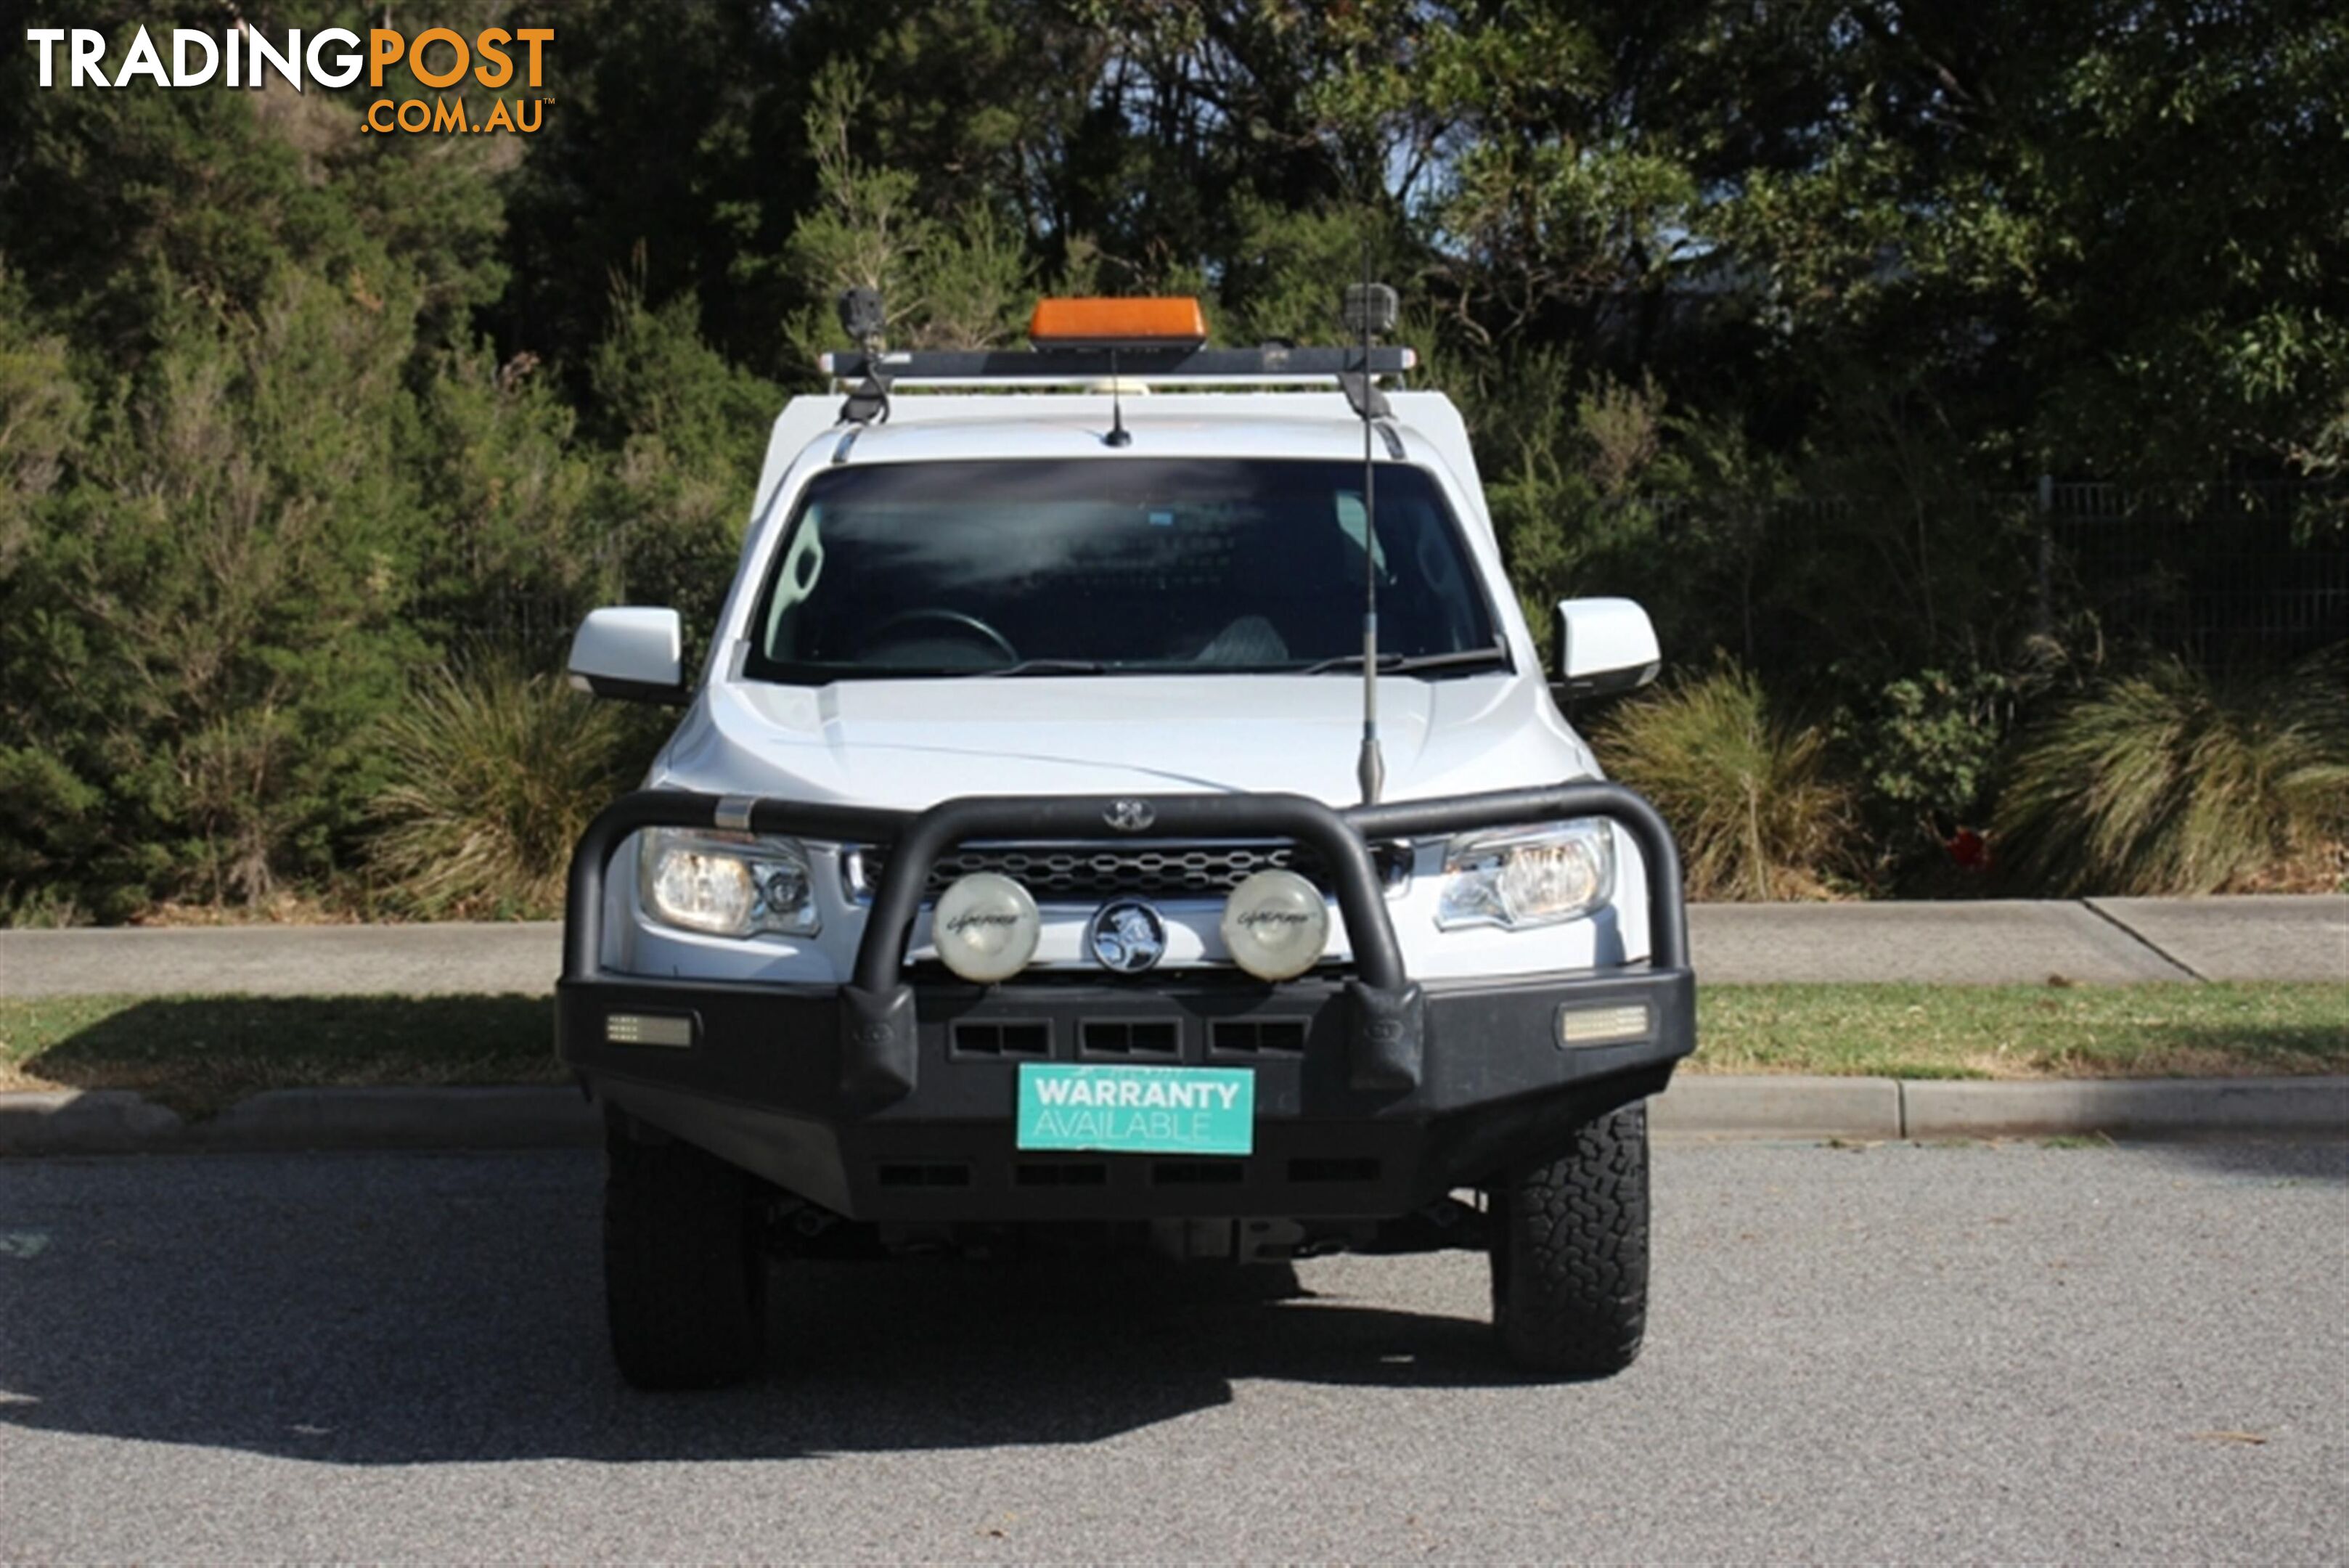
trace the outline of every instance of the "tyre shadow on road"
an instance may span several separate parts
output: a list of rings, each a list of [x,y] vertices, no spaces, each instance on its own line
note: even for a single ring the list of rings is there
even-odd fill
[[[843,1452],[1087,1443],[1232,1402],[1239,1381],[1452,1388],[1514,1383],[1481,1321],[1298,1293],[1288,1272],[1125,1261],[783,1262],[774,1278],[767,1370],[744,1388],[692,1395],[641,1395],[618,1382],[603,1341],[592,1159],[549,1155],[412,1166],[442,1173],[438,1192],[401,1195],[398,1161],[179,1159],[81,1163],[80,1169],[130,1190],[47,1220],[18,1187],[0,1181],[0,1233],[45,1238],[0,1259],[0,1449],[10,1428],[239,1449],[340,1464],[403,1465],[571,1458],[606,1463],[802,1457]],[[289,1172],[305,1187],[253,1200],[201,1192],[207,1179],[232,1168]],[[493,1174],[514,1167],[563,1177],[512,1188]],[[1457,1255],[1444,1266],[1473,1270],[1482,1297],[1482,1260]],[[348,1189],[336,1177],[362,1164],[371,1179]],[[493,1173],[449,1191],[450,1170]]]

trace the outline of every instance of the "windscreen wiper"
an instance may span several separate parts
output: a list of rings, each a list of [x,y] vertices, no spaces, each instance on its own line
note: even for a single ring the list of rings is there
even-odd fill
[[[957,675],[974,678],[996,678],[1034,675],[1097,674],[1104,672],[1108,667],[1102,661],[1091,659],[1040,658],[1019,660],[1012,664],[955,671]]]
[[[1510,657],[1504,647],[1492,647],[1417,656],[1383,651],[1378,656],[1377,670],[1381,673],[1411,673],[1435,669],[1507,666]],[[1305,667],[1299,672],[1309,675],[1361,668],[1363,654],[1353,653],[1328,659]]]

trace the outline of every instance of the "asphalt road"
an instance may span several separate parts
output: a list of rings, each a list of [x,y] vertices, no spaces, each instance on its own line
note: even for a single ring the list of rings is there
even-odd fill
[[[1306,1295],[1268,1301],[1217,1273],[1136,1268],[829,1265],[779,1282],[774,1366],[762,1386],[708,1396],[642,1397],[616,1384],[600,1341],[593,1155],[215,1157],[0,1162],[0,1557],[11,1559],[1142,1559],[2011,1560],[2342,1563],[2349,1552],[2349,1152],[2340,1146],[2157,1147],[1667,1146],[1658,1150],[1658,1287],[1646,1357],[1613,1382],[1540,1386],[1505,1376],[1487,1355],[1480,1258],[1318,1260],[1297,1271]]]

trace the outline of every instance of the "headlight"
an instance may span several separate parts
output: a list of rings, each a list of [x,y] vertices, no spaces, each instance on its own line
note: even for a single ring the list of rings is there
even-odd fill
[[[976,873],[958,878],[941,894],[933,911],[932,940],[941,961],[958,977],[978,983],[996,983],[1019,972],[1032,959],[1040,933],[1040,915],[1032,897],[1020,883],[996,873]]]
[[[1560,923],[1579,917],[1611,898],[1615,880],[1612,833],[1603,821],[1588,819],[1539,827],[1482,832],[1455,837],[1447,848],[1437,923],[1444,929],[1486,924],[1516,929]]]
[[[1247,972],[1267,981],[1283,981],[1303,973],[1319,961],[1327,946],[1329,914],[1321,892],[1303,876],[1282,868],[1257,872],[1237,884],[1229,896],[1220,923],[1221,935],[1235,962]]]
[[[652,828],[644,832],[638,853],[639,893],[644,909],[661,922],[691,930],[739,938],[766,931],[807,937],[820,931],[820,919],[813,901],[806,851],[796,840],[671,828]]]

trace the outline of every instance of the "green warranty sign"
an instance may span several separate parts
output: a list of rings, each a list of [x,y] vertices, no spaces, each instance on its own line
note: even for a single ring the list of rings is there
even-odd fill
[[[1238,1156],[1251,1153],[1254,1119],[1254,1074],[1248,1069],[1097,1066],[1027,1064],[1020,1065],[1016,1147],[1024,1150],[1102,1150],[1117,1152]]]

